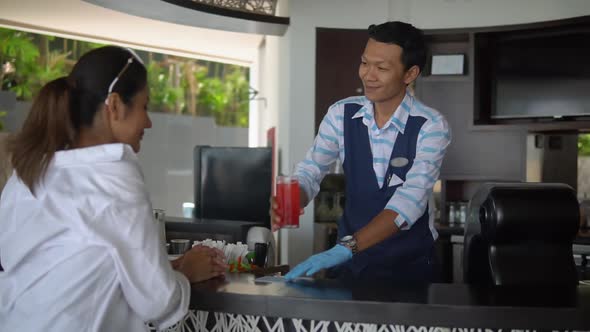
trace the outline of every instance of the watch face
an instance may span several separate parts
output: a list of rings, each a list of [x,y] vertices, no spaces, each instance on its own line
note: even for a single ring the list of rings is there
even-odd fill
[[[352,251],[352,254],[356,254],[357,250],[357,243],[355,237],[352,235],[348,235],[343,237],[342,237],[340,241],[338,242],[342,245],[348,248]]]

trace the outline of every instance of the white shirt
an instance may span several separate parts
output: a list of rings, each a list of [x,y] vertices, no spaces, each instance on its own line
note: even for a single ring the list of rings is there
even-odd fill
[[[109,144],[57,152],[49,166],[46,175],[36,188],[34,196],[14,173],[9,180],[0,199],[0,259],[5,271],[0,273],[0,331],[146,331],[145,322],[152,322],[158,328],[166,328],[181,320],[187,312],[190,298],[190,285],[186,277],[171,268],[162,244],[158,227],[152,216],[152,208],[136,156],[129,145]]]
[[[392,186],[402,183],[384,207],[398,213],[395,223],[401,230],[407,230],[422,216],[430,199],[430,229],[435,239],[437,234],[433,224],[434,216],[432,209],[432,191],[440,173],[440,168],[447,148],[451,141],[450,129],[446,120],[441,113],[423,104],[407,92],[404,98],[389,120],[379,129],[374,118],[373,103],[364,96],[346,98],[332,105],[320,125],[318,134],[311,149],[307,153],[306,158],[297,165],[295,172],[301,187],[310,199],[318,193],[320,184],[330,165],[339,158],[343,163],[345,159],[344,130],[344,105],[354,103],[362,106],[351,118],[362,118],[362,122],[367,128],[371,152],[373,156],[373,167],[379,187],[383,185],[386,172],[398,133],[403,133],[409,116],[421,117],[426,119],[417,137],[416,156],[404,182],[394,174],[387,185]]]

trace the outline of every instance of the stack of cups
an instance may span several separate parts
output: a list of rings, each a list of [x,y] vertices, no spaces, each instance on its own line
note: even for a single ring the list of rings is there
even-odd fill
[[[191,247],[191,243],[190,240],[186,239],[172,239],[170,242],[170,254],[173,255],[182,255],[188,251]]]
[[[153,209],[153,215],[155,220],[158,224],[160,236],[160,243],[161,241],[163,247],[166,249],[167,244],[166,243],[165,219],[165,211],[162,209]]]

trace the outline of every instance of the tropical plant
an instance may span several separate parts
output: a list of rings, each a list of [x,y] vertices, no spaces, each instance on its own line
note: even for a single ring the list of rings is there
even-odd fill
[[[50,50],[50,43],[57,38],[51,36],[37,35],[15,30],[0,28],[0,61],[3,65],[3,69],[0,75],[0,79],[2,90],[10,90],[15,92],[18,99],[23,100],[30,100],[33,96],[43,85],[52,80],[67,74],[69,70],[67,66],[67,60],[71,53],[58,50]]]
[[[220,125],[229,126],[248,127],[249,93],[249,86],[246,74],[246,69],[238,66],[229,66],[229,72],[221,78],[215,77],[209,77],[203,72],[196,73],[200,88],[197,107],[199,115],[208,116],[212,116],[216,119],[216,123]]]
[[[151,62],[147,65],[148,77],[148,83],[150,90],[150,109],[154,111],[167,112],[174,112],[177,104],[181,101],[184,101],[184,90],[180,87],[176,87],[171,84],[170,72],[170,68],[159,64],[155,62]]]
[[[217,125],[248,127],[249,92],[248,73],[247,68],[219,63],[202,61],[168,55],[143,52],[147,59],[148,82],[150,89],[150,107],[151,111],[214,117]],[[20,100],[31,100],[34,94],[45,84],[51,80],[66,75],[80,56],[90,50],[102,46],[102,44],[57,38],[51,36],[39,35],[15,30],[0,28],[0,63],[2,67],[0,74],[0,89],[14,91]]]
[[[38,69],[38,65],[37,60],[39,56],[39,50],[33,41],[33,37],[24,32],[4,28],[0,28],[0,64],[2,64],[2,69],[0,72],[0,79],[1,89],[14,91],[19,99],[26,99],[31,97],[32,91],[28,86],[27,81],[37,73]]]
[[[590,134],[580,134],[578,137],[578,155],[581,156],[590,156]]]
[[[174,57],[165,57],[160,61],[151,61],[148,66],[148,77],[150,89],[151,109],[156,111],[214,117],[217,124],[223,126],[248,127],[249,96],[249,84],[247,78],[247,69],[239,66],[216,64],[202,65],[193,60]]]

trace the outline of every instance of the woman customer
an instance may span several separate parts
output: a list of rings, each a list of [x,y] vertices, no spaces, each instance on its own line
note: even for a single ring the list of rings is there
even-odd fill
[[[152,125],[147,112],[149,97],[146,69],[139,57],[130,50],[108,46],[93,50],[82,56],[68,76],[54,80],[42,88],[21,130],[9,143],[12,164],[15,170],[5,186],[0,203],[0,259],[5,272],[0,272],[0,331],[144,331],[146,321],[159,329],[169,327],[183,318],[188,309],[191,283],[223,275],[227,267],[220,251],[202,247],[192,249],[171,266],[158,231],[158,226],[152,217],[152,208],[137,157],[144,131]]]

